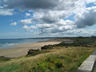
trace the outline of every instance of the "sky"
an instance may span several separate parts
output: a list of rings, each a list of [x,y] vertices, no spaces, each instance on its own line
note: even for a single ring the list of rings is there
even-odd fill
[[[0,39],[11,38],[26,38],[43,37],[65,37],[82,36],[96,36],[96,0],[0,0]]]

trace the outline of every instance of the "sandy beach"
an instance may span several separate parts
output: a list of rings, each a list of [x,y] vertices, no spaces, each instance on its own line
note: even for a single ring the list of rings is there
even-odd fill
[[[12,47],[16,47],[15,48],[1,49],[0,50],[0,56],[10,57],[13,58],[17,57],[24,56],[26,55],[29,49],[33,49],[40,48],[45,45],[51,45],[61,43],[57,41],[47,41],[45,42],[40,42],[34,43],[24,44],[12,46]]]

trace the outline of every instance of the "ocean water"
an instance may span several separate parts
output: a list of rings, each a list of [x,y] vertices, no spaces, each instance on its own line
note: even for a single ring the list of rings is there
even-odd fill
[[[45,41],[49,39],[0,39],[0,48],[11,48],[11,46],[16,45],[28,43],[32,43],[41,41]]]

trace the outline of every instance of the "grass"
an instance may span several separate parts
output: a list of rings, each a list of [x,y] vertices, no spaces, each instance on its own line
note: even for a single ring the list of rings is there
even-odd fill
[[[78,48],[78,50],[77,50],[73,48],[72,49],[70,48],[71,51],[68,51],[66,50],[67,53],[63,53],[62,51],[59,53],[54,55],[50,55],[40,62],[29,71],[32,72],[40,72],[38,71],[43,72],[76,72],[78,67],[79,67],[82,62],[86,59],[86,56],[87,58],[90,53],[85,52],[87,51],[82,51],[82,50]]]
[[[10,59],[11,58],[1,56],[0,58],[0,62],[9,61]]]
[[[96,72],[96,64],[95,62],[94,72]]]
[[[17,72],[20,67],[20,65],[16,64],[11,64],[7,65],[0,67],[0,72]]]
[[[8,61],[4,62],[1,62],[0,65],[0,72],[76,72],[77,69],[84,60],[95,50],[95,48],[81,47],[67,47],[69,48],[61,47],[56,47],[50,50],[48,51],[50,52],[45,53],[45,50],[44,53],[41,53],[35,56],[31,56],[25,57],[27,56],[20,58],[12,59]]]
[[[78,39],[79,38],[75,39],[73,43],[68,43],[62,42],[59,44],[57,45],[62,46],[78,46],[89,47],[96,46],[96,37],[95,39],[93,38],[84,38]]]

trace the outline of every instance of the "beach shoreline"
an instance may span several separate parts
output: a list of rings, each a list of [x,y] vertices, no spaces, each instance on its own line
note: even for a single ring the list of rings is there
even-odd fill
[[[26,55],[29,49],[34,49],[38,48],[38,49],[45,45],[50,45],[59,44],[61,42],[59,41],[52,41],[48,40],[50,41],[44,41],[32,43],[21,44],[19,45],[15,45],[11,46],[14,48],[10,48],[2,49],[1,47],[0,52],[0,56],[8,57],[13,58],[24,56]]]

